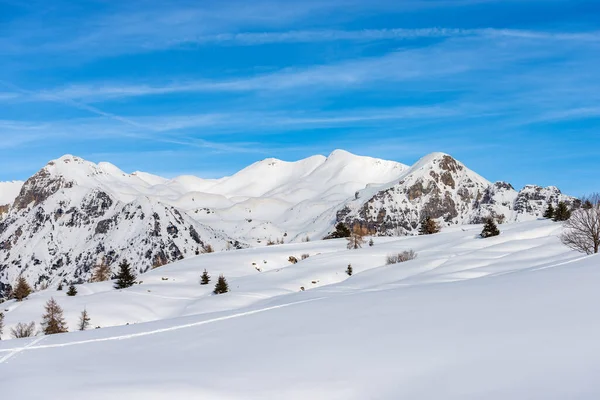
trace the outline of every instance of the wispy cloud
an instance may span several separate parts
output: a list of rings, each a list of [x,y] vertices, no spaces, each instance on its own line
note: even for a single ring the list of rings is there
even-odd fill
[[[487,28],[481,29],[468,29],[434,27],[409,29],[404,28],[388,29],[369,29],[349,31],[341,30],[304,30],[280,32],[257,32],[225,33],[192,37],[186,37],[169,41],[166,45],[171,46],[190,44],[222,44],[245,45],[257,45],[279,43],[302,43],[340,41],[368,41],[414,39],[425,38],[442,38],[476,36],[492,38],[510,37],[560,41],[591,41],[596,42],[600,41],[600,32],[596,31],[588,32],[558,32]]]

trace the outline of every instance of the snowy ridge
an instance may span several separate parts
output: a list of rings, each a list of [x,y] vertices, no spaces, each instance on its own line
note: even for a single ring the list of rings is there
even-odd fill
[[[50,283],[87,281],[95,265],[106,263],[114,267],[123,258],[129,259],[140,272],[195,255],[210,246],[215,250],[265,245],[269,241],[299,242],[306,237],[317,240],[328,235],[337,222],[368,227],[376,235],[400,235],[413,233],[424,215],[434,217],[444,226],[479,222],[490,216],[509,222],[535,219],[542,215],[548,201],[575,204],[575,199],[562,195],[557,188],[529,186],[518,193],[507,183],[492,184],[447,154],[433,153],[423,158],[411,167],[395,162],[354,155],[342,150],[335,150],[328,157],[317,155],[293,163],[271,158],[257,162],[229,177],[218,179],[206,179],[190,176],[167,179],[141,172],[129,174],[108,163],[95,164],[69,154],[51,162],[20,186],[11,208],[5,207],[0,227],[0,294],[22,274],[37,287]]]

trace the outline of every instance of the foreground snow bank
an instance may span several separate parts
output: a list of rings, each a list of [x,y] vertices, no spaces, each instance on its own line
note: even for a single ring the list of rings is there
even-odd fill
[[[505,226],[500,238],[476,239],[477,226],[427,237],[381,240],[374,247],[356,251],[343,250],[343,242],[319,242],[211,255],[172,265],[144,277],[144,284],[122,292],[109,291],[105,284],[84,286],[81,296],[59,299],[72,320],[76,309],[87,303],[91,316],[104,322],[147,317],[157,321],[46,337],[0,342],[0,380],[3,394],[32,399],[39,397],[145,399],[374,399],[423,398],[466,399],[599,398],[600,386],[596,378],[600,369],[600,324],[596,319],[600,279],[599,256],[582,257],[563,248],[556,237],[559,226],[545,221]],[[208,265],[231,276],[232,294],[211,296],[196,284],[199,272]],[[8,303],[7,322],[35,315],[28,308],[41,306],[52,293],[39,293],[26,303]],[[412,247],[420,254],[416,261],[385,267],[385,254]],[[289,254],[312,251],[311,257],[295,265],[285,264]],[[349,262],[356,273],[350,279],[342,273]],[[261,273],[252,268],[257,260],[268,266]],[[301,284],[308,285],[305,292],[297,290]]]

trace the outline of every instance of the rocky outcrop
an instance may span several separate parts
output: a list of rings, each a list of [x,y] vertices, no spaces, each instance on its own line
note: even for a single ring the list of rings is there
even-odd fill
[[[543,188],[535,186],[527,186],[518,193],[509,183],[501,182],[491,183],[467,168],[463,164],[446,154],[436,153],[421,160],[404,174],[397,182],[375,191],[369,189],[359,193],[353,200],[346,203],[337,213],[335,223],[342,222],[349,226],[357,225],[365,228],[373,234],[384,235],[413,234],[417,231],[420,221],[427,216],[435,219],[444,226],[469,223],[481,223],[485,218],[492,217],[501,223],[509,221],[518,221],[538,218],[542,216],[548,202],[555,204],[563,200],[572,207],[578,207],[577,199],[562,194],[556,187]]]

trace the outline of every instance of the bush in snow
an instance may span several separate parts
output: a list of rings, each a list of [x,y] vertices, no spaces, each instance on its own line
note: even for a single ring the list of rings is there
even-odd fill
[[[213,292],[215,295],[222,294],[229,292],[229,289],[228,284],[224,276],[220,275],[216,284]]]
[[[372,238],[371,237],[368,243],[369,246],[372,247],[374,246],[374,242]]]
[[[352,276],[353,274],[353,269],[351,265],[352,264],[349,264],[346,270],[347,271],[345,271],[348,276]]]
[[[388,265],[400,263],[408,261],[417,258],[417,254],[413,249],[405,251],[395,254],[391,254],[386,257],[386,264]]]
[[[438,233],[440,230],[440,228],[438,224],[435,220],[428,216],[426,216],[421,222],[419,230],[419,234],[422,235],[426,235]]]
[[[483,238],[487,238],[495,236],[499,236],[500,232],[493,218],[487,218],[482,231],[481,233],[481,237]]]
[[[301,256],[301,260],[304,260],[310,257],[310,255],[305,253],[306,254],[302,254]]]
[[[297,264],[298,263],[298,259],[294,256],[290,256],[288,259],[288,263],[289,262],[293,264]]]
[[[19,338],[23,338],[30,337],[34,336],[35,328],[35,322],[31,322],[28,324],[22,323],[18,323],[15,327],[11,329],[11,333],[12,337],[16,339]]]

